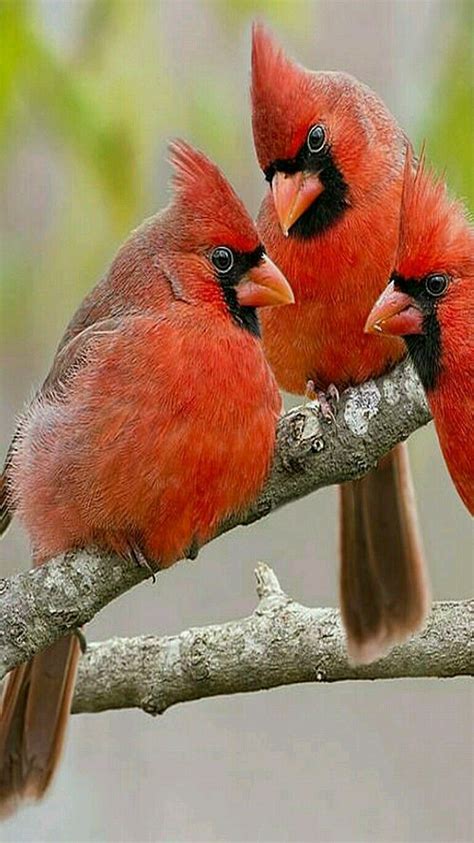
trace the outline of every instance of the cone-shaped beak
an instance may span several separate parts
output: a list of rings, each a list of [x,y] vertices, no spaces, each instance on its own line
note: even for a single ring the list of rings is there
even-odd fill
[[[236,288],[238,303],[243,306],[257,307],[285,305],[294,303],[293,291],[285,277],[275,264],[265,254],[259,264],[247,272]]]
[[[398,336],[423,333],[423,314],[416,305],[413,299],[405,293],[396,289],[393,280],[378,299],[371,311],[364,327],[365,333],[379,333]]]
[[[272,182],[272,191],[276,211],[283,234],[287,237],[291,227],[323,191],[324,187],[317,173],[299,172],[289,174],[277,171],[274,176]]]

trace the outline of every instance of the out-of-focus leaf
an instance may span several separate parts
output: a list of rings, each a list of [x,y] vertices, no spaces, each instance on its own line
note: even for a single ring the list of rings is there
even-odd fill
[[[100,102],[99,94],[81,76],[76,67],[69,67],[67,61],[56,54],[55,50],[44,41],[27,14],[23,3],[0,3],[1,56],[0,87],[0,122],[14,96],[18,96],[27,102],[28,110],[46,123],[94,168],[98,178],[111,199],[111,212],[119,219],[129,216],[136,204],[135,162],[130,134],[126,125],[111,121]]]
[[[29,295],[30,275],[28,271],[28,264],[23,254],[17,253],[7,257],[3,253],[0,268],[0,336],[4,339],[18,336],[18,326],[21,320],[27,318],[27,309],[24,303],[29,301]]]
[[[212,157],[220,158],[224,149],[227,157],[231,157],[233,145],[239,146],[239,137],[241,128],[232,97],[228,94],[227,80],[222,81],[214,77],[205,87],[199,79],[190,84],[186,92],[186,114],[187,130],[189,135],[197,145],[202,147]]]
[[[117,0],[91,0],[86,10],[79,35],[79,46],[78,51],[82,62],[87,61],[94,61],[98,54],[102,52],[103,39],[107,37],[109,29],[117,18],[118,8]]]
[[[428,116],[422,133],[428,140],[428,156],[440,170],[446,170],[446,177],[451,189],[474,207],[474,68],[472,41],[474,10],[471,0],[452,4],[457,11],[457,20],[452,45],[448,51],[439,83],[435,90],[433,101],[429,103]]]
[[[0,2],[0,141],[4,134],[14,95],[15,86],[25,54],[25,18],[24,5],[20,0],[16,1],[6,2]]]
[[[224,0],[213,0],[216,15],[220,17],[223,25],[229,27],[241,22],[247,24],[248,20],[257,19],[266,20],[270,23],[283,24],[286,29],[298,31],[304,26],[307,13],[312,14],[314,7],[314,0],[272,0]]]
[[[28,68],[28,90],[35,100],[45,105],[44,116],[95,169],[105,188],[110,194],[116,210],[121,213],[134,203],[133,152],[126,127],[111,125],[106,117],[96,95],[77,73],[73,73],[57,58],[52,49],[41,41],[35,32],[31,31]]]

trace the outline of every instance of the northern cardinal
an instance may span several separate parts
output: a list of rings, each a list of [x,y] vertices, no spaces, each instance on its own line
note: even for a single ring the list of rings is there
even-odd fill
[[[331,394],[389,371],[407,352],[399,337],[383,341],[376,335],[363,334],[365,321],[375,298],[385,287],[392,268],[397,242],[406,140],[404,134],[380,99],[367,87],[343,72],[310,72],[288,58],[262,25],[255,25],[253,33],[251,94],[253,130],[257,157],[269,185],[258,215],[258,228],[269,255],[276,261],[292,285],[296,302],[292,308],[269,309],[262,319],[264,348],[281,388],[302,395],[309,389]],[[369,662],[383,655],[392,644],[403,639],[423,624],[430,603],[406,448],[400,445],[379,462],[377,469],[361,479],[341,486],[341,604],[349,654],[354,662]]]
[[[415,171],[410,151],[407,160],[403,193],[399,248],[391,281],[374,306],[366,323],[366,331],[387,336],[402,336],[425,389],[446,463],[459,494],[470,513],[474,512],[474,230],[461,203],[450,198],[443,182],[425,167],[423,157]]]
[[[175,171],[173,200],[165,210],[145,222],[121,248],[107,275],[74,317],[45,382],[21,420],[11,448],[2,485],[3,529],[15,512],[30,534],[35,566],[63,551],[90,545],[113,551],[153,568],[166,568],[182,557],[190,546],[205,542],[228,515],[246,508],[262,487],[271,463],[281,399],[261,346],[256,308],[292,302],[293,296],[286,279],[266,255],[250,217],[222,174],[205,156],[182,142],[170,150]],[[0,811],[8,812],[24,797],[40,798],[47,787],[59,756],[72,697],[78,653],[77,638],[70,635],[9,674],[0,719]]]

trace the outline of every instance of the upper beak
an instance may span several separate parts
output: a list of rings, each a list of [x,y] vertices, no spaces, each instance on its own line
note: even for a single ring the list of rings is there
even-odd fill
[[[277,171],[272,180],[272,191],[276,211],[283,234],[287,237],[291,227],[323,191],[324,187],[318,174],[306,172],[297,172],[293,174],[289,174]]]
[[[285,277],[275,264],[265,254],[259,264],[247,272],[236,288],[238,301],[240,305],[253,307],[274,306],[294,303],[293,291]]]
[[[418,308],[410,296],[396,289],[392,280],[378,299],[371,311],[364,327],[365,333],[381,333],[390,335],[401,336],[412,334],[418,334],[423,332],[423,314]]]

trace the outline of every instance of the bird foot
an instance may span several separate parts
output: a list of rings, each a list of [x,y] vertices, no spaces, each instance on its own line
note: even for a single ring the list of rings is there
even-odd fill
[[[197,540],[193,538],[193,540],[189,546],[186,550],[185,554],[185,558],[193,561],[197,559],[200,550],[200,546]]]
[[[147,571],[149,576],[152,580],[153,585],[156,581],[156,571],[145,556],[139,547],[139,546],[134,543],[130,543],[129,548],[129,557],[131,561]]]
[[[329,423],[336,423],[336,417],[337,405],[340,399],[340,395],[338,389],[334,384],[330,384],[326,391],[317,389],[314,381],[308,380],[306,385],[305,396],[306,402],[311,401],[316,404],[324,420]]]

